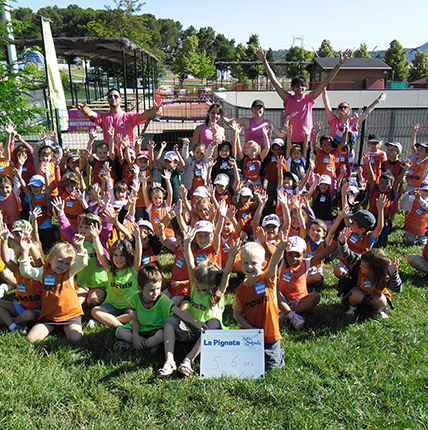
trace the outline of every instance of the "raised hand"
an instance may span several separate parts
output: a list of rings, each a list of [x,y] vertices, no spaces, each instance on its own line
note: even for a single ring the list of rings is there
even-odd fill
[[[52,199],[52,205],[55,209],[57,213],[58,216],[64,213],[64,203],[63,199],[59,196],[54,196]]]
[[[85,236],[81,234],[78,234],[76,233],[73,238],[73,244],[78,251],[80,251],[83,249],[83,245],[85,238]]]
[[[390,259],[389,261],[389,265],[388,270],[389,274],[392,274],[398,271],[399,263],[399,259],[396,257],[395,257],[393,262],[392,263]]]
[[[164,179],[166,180],[164,181],[169,181],[171,178],[171,173],[167,170],[165,168],[164,173],[164,174],[160,176]]]
[[[97,135],[97,130],[95,129],[90,129],[88,133],[89,137],[89,139],[94,140],[96,139]]]
[[[256,54],[260,61],[264,62],[265,60],[266,62],[266,52],[260,45],[256,50]]]
[[[33,225],[37,219],[37,218],[41,217],[42,213],[42,209],[38,207],[35,207],[31,213],[30,211],[30,220]]]
[[[348,239],[352,234],[352,231],[350,227],[346,227],[339,233],[338,238],[338,242],[343,245]]]
[[[194,228],[190,228],[185,232],[183,232],[183,239],[184,243],[191,243],[194,238],[196,233],[196,229]]]
[[[98,237],[101,231],[101,228],[98,226],[94,224],[91,224],[90,227],[90,233],[93,238]]]
[[[385,194],[381,194],[377,200],[376,201],[376,206],[377,206],[379,210],[383,210],[385,207],[387,203],[387,199]]]
[[[260,244],[262,244],[266,243],[267,237],[265,230],[260,226],[259,225],[256,229],[256,238]]]
[[[10,233],[6,224],[5,223],[1,223],[0,226],[0,237],[2,241],[8,240]]]
[[[351,58],[352,58],[352,50],[348,49],[345,52],[341,53],[340,54],[339,64],[341,64],[341,65]]]
[[[219,204],[219,209],[218,207],[219,213],[219,215],[223,217],[226,217],[228,208],[225,200],[221,200]]]

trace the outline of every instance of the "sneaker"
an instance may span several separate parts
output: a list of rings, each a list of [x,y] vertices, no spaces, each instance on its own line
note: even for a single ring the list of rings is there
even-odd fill
[[[114,344],[113,349],[114,351],[120,353],[126,352],[130,350],[131,346],[131,344],[127,342],[123,341],[118,341]]]
[[[96,320],[91,318],[88,322],[87,325],[87,327],[91,329],[100,324],[99,321]]]
[[[288,314],[288,318],[295,329],[300,331],[301,330],[302,330],[305,323],[305,319],[300,315],[293,311]]]
[[[388,308],[384,308],[382,309],[381,309],[377,312],[383,320],[384,319],[388,319],[389,317],[390,316],[386,313],[386,309]]]
[[[0,285],[0,298],[4,297],[4,295],[8,290],[9,289],[7,284],[3,283],[1,284]]]
[[[346,315],[349,317],[355,317],[356,311],[357,308],[354,306],[349,306],[348,310],[346,311]]]

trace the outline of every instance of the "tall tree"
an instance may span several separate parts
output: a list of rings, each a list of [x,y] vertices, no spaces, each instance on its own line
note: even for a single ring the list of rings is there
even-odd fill
[[[392,69],[390,78],[397,81],[406,81],[409,75],[409,64],[406,60],[407,50],[403,48],[398,40],[393,40],[390,44],[389,49],[385,52],[385,56],[384,60]]]
[[[428,77],[428,53],[425,51],[417,51],[415,56],[411,63],[409,75],[409,81],[413,81],[424,78]]]
[[[215,75],[216,69],[214,65],[214,61],[209,57],[205,51],[198,55],[198,60],[196,69],[195,76],[196,77],[203,80],[204,79],[208,80],[209,79],[213,79]]]
[[[360,44],[360,47],[353,52],[353,57],[356,58],[371,58],[371,56],[369,52],[368,51],[367,45],[364,43]]]
[[[307,62],[311,61],[314,57],[314,53],[303,48],[304,47],[293,46],[288,51],[285,56],[285,61]],[[293,64],[291,65],[287,65],[286,68],[287,75],[290,79],[299,74],[309,75],[306,69],[306,64]]]
[[[194,34],[189,36],[184,39],[180,48],[179,49],[174,61],[171,65],[171,69],[179,78],[180,84],[183,83],[185,78],[189,75],[193,75],[197,74],[198,70],[198,56],[196,51],[198,44],[198,37]]]
[[[256,50],[260,45],[259,36],[256,34],[251,34],[249,39],[247,43],[246,53],[245,58],[246,56],[246,61],[251,61],[260,62],[256,54]],[[246,67],[246,73],[249,79],[253,80],[257,79],[258,76],[262,74],[264,69],[262,65],[252,65]]]
[[[324,39],[321,44],[317,52],[319,58],[320,57],[336,57],[338,56],[336,52],[334,51],[332,46],[329,40],[325,39]]]

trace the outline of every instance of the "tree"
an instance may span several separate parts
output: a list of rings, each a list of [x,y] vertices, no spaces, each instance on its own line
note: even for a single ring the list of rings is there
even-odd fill
[[[336,57],[338,56],[336,52],[333,49],[329,40],[325,39],[324,39],[321,44],[317,52],[319,58],[320,57]]]
[[[245,58],[246,56],[246,61],[251,61],[260,62],[256,54],[256,51],[260,45],[259,36],[256,34],[251,34],[249,39],[247,43],[246,53]],[[262,65],[252,65],[247,67],[246,73],[249,79],[254,80],[263,73],[264,69]]]
[[[409,77],[409,81],[413,81],[424,78],[428,77],[428,53],[425,51],[417,51],[415,56],[411,63]]]
[[[409,64],[406,60],[407,50],[403,49],[402,45],[397,40],[393,40],[390,44],[389,49],[385,52],[385,56],[384,60],[392,69],[390,78],[397,81],[406,81],[409,75]]]
[[[361,46],[356,50],[353,53],[353,57],[356,58],[371,58],[371,56],[369,52],[368,51],[367,45],[364,43],[359,45]]]
[[[184,79],[189,75],[194,75],[198,73],[198,56],[196,51],[198,44],[198,40],[197,36],[193,34],[193,35],[187,37],[183,40],[182,45],[179,49],[174,61],[171,65],[171,69],[179,78],[180,84],[184,83]]]
[[[236,78],[239,82],[245,82],[248,78],[248,77],[244,68],[242,65],[237,65],[231,67],[232,76]],[[235,60],[238,61],[245,61],[246,59],[246,50],[245,46],[241,43],[239,43],[236,48],[235,53]]]
[[[13,72],[10,65],[2,63],[0,66],[0,92],[1,96],[0,119],[0,130],[4,130],[5,125],[11,121],[14,123],[21,134],[37,130],[40,127],[36,125],[36,115],[41,115],[45,110],[30,103],[29,104],[30,94],[30,89],[34,86],[35,74],[29,69],[21,70],[16,73]],[[0,44],[3,51],[10,42],[8,35],[6,25],[0,21]],[[20,21],[14,19],[13,24],[14,36],[19,37],[24,27]],[[0,0],[0,14],[4,11],[5,5],[3,0]]]
[[[200,79],[207,79],[205,80],[211,79],[215,76],[216,68],[214,65],[214,61],[207,55],[205,51],[203,51],[198,57],[197,69],[194,76]]]
[[[303,48],[304,47],[292,46],[285,56],[285,60],[288,61],[303,62],[307,62],[311,61],[314,57],[314,53]],[[286,68],[287,76],[292,79],[295,76],[300,74],[309,75],[306,69],[306,64],[293,64],[291,65],[287,65]]]

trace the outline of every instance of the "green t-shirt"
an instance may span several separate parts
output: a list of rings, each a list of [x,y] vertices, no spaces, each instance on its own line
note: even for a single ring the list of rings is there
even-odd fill
[[[106,298],[104,302],[113,306],[119,309],[126,309],[128,306],[128,299],[130,296],[138,291],[136,277],[132,267],[128,267],[121,272],[117,272],[115,277],[110,270],[108,273],[108,279],[109,283],[106,290]]]
[[[149,309],[145,308],[141,300],[139,292],[138,292],[129,297],[128,302],[130,308],[134,309],[137,315],[140,326],[139,331],[144,332],[160,329],[162,329],[164,325],[164,321],[171,316],[171,308],[173,304],[170,298],[164,294],[160,296],[153,307]],[[132,329],[132,322],[124,325],[123,327]]]
[[[108,283],[108,275],[106,271],[103,266],[99,266],[97,262],[97,258],[93,243],[88,241],[84,241],[84,247],[88,253],[88,265],[78,272],[76,276],[76,280],[78,285],[88,288],[92,288],[107,287]]]
[[[205,323],[207,321],[213,318],[219,319],[223,327],[222,318],[224,307],[224,295],[221,299],[218,304],[211,309],[210,306],[210,297],[209,293],[202,292],[192,285],[191,289],[190,300],[189,299],[190,305],[187,310],[188,313],[201,322]]]

